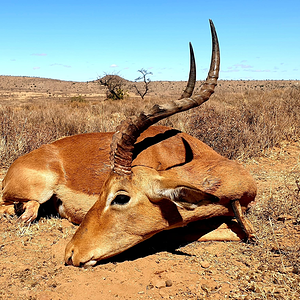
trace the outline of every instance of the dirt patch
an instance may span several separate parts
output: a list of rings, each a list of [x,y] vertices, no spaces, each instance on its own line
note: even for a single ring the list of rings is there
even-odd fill
[[[258,244],[252,245],[241,242],[186,242],[184,237],[189,233],[189,227],[162,233],[122,254],[89,269],[82,269],[63,265],[64,248],[78,227],[65,220],[53,218],[40,220],[36,223],[29,225],[19,224],[15,217],[2,216],[0,220],[0,299],[37,299],[41,300],[60,299],[224,299],[300,299],[299,247],[300,243],[299,188],[300,168],[300,143],[295,143],[272,151],[269,156],[249,161],[246,167],[251,170],[258,183],[259,191],[256,204],[250,211],[248,215],[257,230]],[[294,211],[292,207],[298,207],[298,213]]]

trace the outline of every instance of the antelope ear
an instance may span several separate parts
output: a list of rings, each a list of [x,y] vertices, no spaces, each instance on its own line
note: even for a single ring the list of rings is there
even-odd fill
[[[154,196],[149,198],[153,202],[158,202],[164,199],[168,199],[178,206],[185,209],[192,210],[199,206],[215,203],[219,202],[219,198],[209,193],[203,191],[193,186],[188,183],[180,181],[166,179],[162,179],[153,191]]]

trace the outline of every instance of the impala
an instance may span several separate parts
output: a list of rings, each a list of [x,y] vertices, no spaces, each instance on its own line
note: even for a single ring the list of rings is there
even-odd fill
[[[166,117],[198,106],[208,100],[214,91],[219,73],[220,55],[218,41],[214,25],[210,19],[212,38],[212,57],[207,79],[201,87],[199,93],[191,97],[194,87],[196,75],[194,56],[191,47],[191,70],[187,88],[181,99],[173,101],[165,105],[155,105],[147,112],[142,112],[137,116],[129,117],[121,123],[112,137],[110,156],[110,171],[99,192],[99,198],[87,213],[73,237],[66,247],[65,256],[65,263],[76,266],[88,266],[95,265],[98,261],[115,255],[149,238],[160,231],[183,226],[193,221],[219,216],[231,216],[236,218],[244,231],[248,239],[254,239],[254,231],[252,225],[243,214],[249,203],[255,199],[256,193],[256,185],[250,174],[239,164],[222,157],[202,142],[184,133],[169,129],[161,129],[161,133],[139,140],[140,135],[145,136],[151,125]]]

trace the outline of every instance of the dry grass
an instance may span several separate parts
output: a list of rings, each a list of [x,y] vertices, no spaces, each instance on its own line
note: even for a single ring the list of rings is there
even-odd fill
[[[1,165],[7,167],[18,157],[39,147],[43,144],[51,142],[59,138],[80,133],[104,131],[111,131],[124,116],[123,114],[118,112],[118,108],[109,102],[102,103],[95,105],[89,103],[71,102],[67,101],[62,103],[47,103],[44,105],[26,105],[19,107],[2,106],[0,109],[1,135],[0,140],[0,149]],[[109,107],[109,113],[106,112]]]
[[[286,88],[282,89],[276,89],[269,91],[247,91],[234,93],[218,91],[213,101],[207,103],[203,109],[193,112],[190,121],[188,132],[208,144],[219,153],[227,157],[237,159],[243,159],[260,156],[265,154],[275,146],[280,146],[282,143],[296,141],[300,139],[300,89],[294,88]]]
[[[251,210],[248,216],[256,229],[258,244],[254,251],[250,254],[255,256],[259,265],[256,273],[260,274],[259,281],[255,280],[256,285],[264,299],[268,299],[267,294],[264,294],[267,288],[266,283],[264,289],[258,287],[263,287],[262,275],[270,287],[274,282],[277,286],[272,292],[268,294],[276,299],[298,299],[300,296],[300,268],[300,248],[299,244],[300,236],[300,190],[299,186],[300,168],[300,158],[298,153],[298,162],[294,165],[294,169],[283,169],[275,172],[270,169],[263,175],[267,177],[268,186],[261,188],[255,208]],[[262,174],[256,174],[256,177],[261,178]]]
[[[210,101],[197,109],[176,115],[159,123],[171,126],[187,132],[202,140],[221,154],[230,158],[241,159],[263,155],[271,148],[287,141],[297,141],[300,136],[300,95],[298,87],[293,88],[275,89],[268,91],[258,91],[228,92],[220,88]],[[27,104],[15,107],[4,105],[0,107],[1,134],[0,139],[0,156],[2,166],[8,166],[19,156],[31,151],[41,145],[55,140],[61,137],[81,133],[103,131],[113,131],[122,119],[139,111],[159,101],[166,102],[169,98],[160,99],[153,97],[149,98],[143,102],[139,99],[128,99],[124,101],[104,101],[100,102],[78,101],[73,97],[71,101],[49,102],[42,104]]]

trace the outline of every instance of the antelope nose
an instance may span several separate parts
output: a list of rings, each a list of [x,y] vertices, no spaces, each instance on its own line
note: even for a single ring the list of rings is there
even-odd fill
[[[74,251],[72,250],[68,255],[66,252],[65,257],[65,265],[73,265],[73,257]]]
[[[94,260],[92,259],[84,263],[82,262],[81,261],[78,265],[74,264],[73,259],[73,252],[72,250],[71,254],[65,257],[65,265],[72,265],[85,268],[91,267],[97,264],[97,260]]]
[[[89,257],[91,258],[85,260],[82,256],[78,255],[77,251],[75,254],[73,247],[72,248],[67,247],[66,249],[65,256],[65,265],[73,265],[73,266],[86,268],[91,267],[97,264],[98,260],[93,259],[93,257]]]

